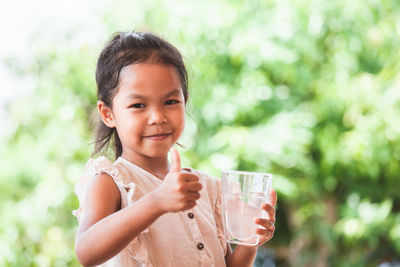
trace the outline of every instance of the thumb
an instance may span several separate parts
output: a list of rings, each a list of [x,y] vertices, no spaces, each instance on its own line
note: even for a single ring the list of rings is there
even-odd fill
[[[176,148],[172,148],[172,162],[170,172],[180,172],[181,170],[181,161],[179,153]]]

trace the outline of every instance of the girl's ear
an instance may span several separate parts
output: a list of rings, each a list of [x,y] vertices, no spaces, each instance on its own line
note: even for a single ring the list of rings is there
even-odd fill
[[[101,117],[104,124],[110,128],[114,128],[115,127],[115,123],[112,111],[111,110],[103,101],[99,100],[97,103],[97,106]]]

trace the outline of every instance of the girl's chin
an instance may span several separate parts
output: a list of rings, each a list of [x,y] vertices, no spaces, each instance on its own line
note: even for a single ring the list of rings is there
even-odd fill
[[[146,153],[146,156],[153,158],[160,158],[167,157],[169,152],[172,147],[173,146],[167,146],[163,147],[153,148],[146,151],[153,151],[149,153]]]

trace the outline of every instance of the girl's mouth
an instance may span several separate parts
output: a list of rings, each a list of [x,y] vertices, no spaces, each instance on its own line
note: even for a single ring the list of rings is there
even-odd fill
[[[171,133],[164,133],[160,134],[158,134],[146,136],[144,137],[147,138],[151,140],[158,141],[166,139]]]

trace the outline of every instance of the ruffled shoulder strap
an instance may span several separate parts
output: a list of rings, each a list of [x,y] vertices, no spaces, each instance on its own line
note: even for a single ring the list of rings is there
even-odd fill
[[[108,158],[102,156],[96,159],[90,158],[86,164],[84,170],[84,174],[80,178],[74,189],[77,196],[78,196],[80,205],[78,209],[73,211],[73,215],[77,217],[79,224],[82,220],[84,215],[84,209],[83,205],[87,188],[92,177],[93,177],[101,173],[106,173],[111,176],[121,193],[122,194],[126,194],[129,190],[133,195],[135,184],[128,181],[126,177],[123,177],[118,169]]]

